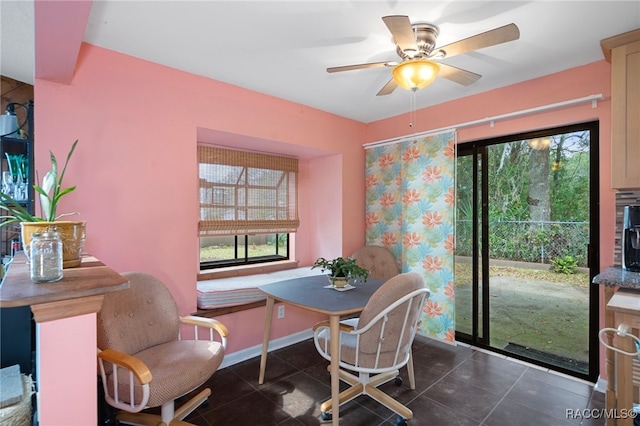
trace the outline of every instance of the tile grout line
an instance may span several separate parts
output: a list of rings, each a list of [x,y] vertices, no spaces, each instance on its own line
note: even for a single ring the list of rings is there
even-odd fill
[[[492,408],[489,412],[484,418],[481,422],[480,424],[484,424],[499,405],[506,399],[509,394],[522,378],[524,375],[529,369],[528,365],[519,376],[500,399]]]
[[[414,401],[425,393],[437,384],[441,382],[444,378],[448,377],[452,372],[458,368],[464,363],[470,359],[473,355],[473,353],[470,357],[466,358],[462,361],[449,370],[446,374],[443,375],[437,380],[429,386],[425,388],[422,392],[418,393],[415,398],[411,399],[407,404],[408,404]]]

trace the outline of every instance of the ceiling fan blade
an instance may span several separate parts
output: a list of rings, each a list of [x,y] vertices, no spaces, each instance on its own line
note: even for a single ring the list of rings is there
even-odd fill
[[[394,15],[390,16],[386,16],[382,18],[392,35],[399,48],[403,51],[413,51],[418,52],[418,48],[412,26],[408,16],[400,15]]]
[[[390,94],[397,88],[397,84],[393,78],[375,95],[378,96],[382,96]]]
[[[397,62],[385,62],[380,62],[350,65],[346,66],[330,67],[326,69],[328,73],[340,72],[345,71],[362,69],[382,67],[389,67],[397,65]]]
[[[498,28],[463,39],[445,46],[436,48],[435,51],[444,51],[446,58],[472,51],[518,39],[520,35],[519,28],[513,23]]]
[[[438,76],[449,80],[462,85],[468,86],[480,79],[482,76],[478,74],[472,72],[448,65],[439,62],[440,70]]]

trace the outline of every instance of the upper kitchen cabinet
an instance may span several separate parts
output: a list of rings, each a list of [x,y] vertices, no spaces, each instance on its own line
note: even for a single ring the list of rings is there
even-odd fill
[[[608,38],[601,41],[601,46],[606,60],[611,63],[612,84],[611,89],[611,150],[612,171],[611,180],[612,189],[627,190],[640,188],[640,55],[640,29],[632,31]]]

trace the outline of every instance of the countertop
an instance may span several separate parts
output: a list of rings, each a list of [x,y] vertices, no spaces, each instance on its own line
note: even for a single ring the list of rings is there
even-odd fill
[[[607,268],[599,274],[594,277],[593,284],[633,289],[640,289],[640,273],[625,270],[617,266],[612,266]]]
[[[0,287],[0,308],[34,305],[99,295],[128,288],[130,284],[127,280],[94,257],[84,255],[80,267],[63,270],[63,279],[54,283],[32,283],[29,277],[29,266],[25,257],[22,253],[15,257]]]

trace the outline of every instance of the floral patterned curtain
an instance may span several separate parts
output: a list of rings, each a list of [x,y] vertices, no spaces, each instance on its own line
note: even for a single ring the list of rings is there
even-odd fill
[[[368,148],[366,152],[366,244],[388,247],[401,263],[402,273],[411,271],[421,273],[431,294],[424,308],[419,333],[452,343],[455,341],[453,267],[454,258],[455,148],[455,130],[437,134],[411,136],[392,144],[380,145]]]

